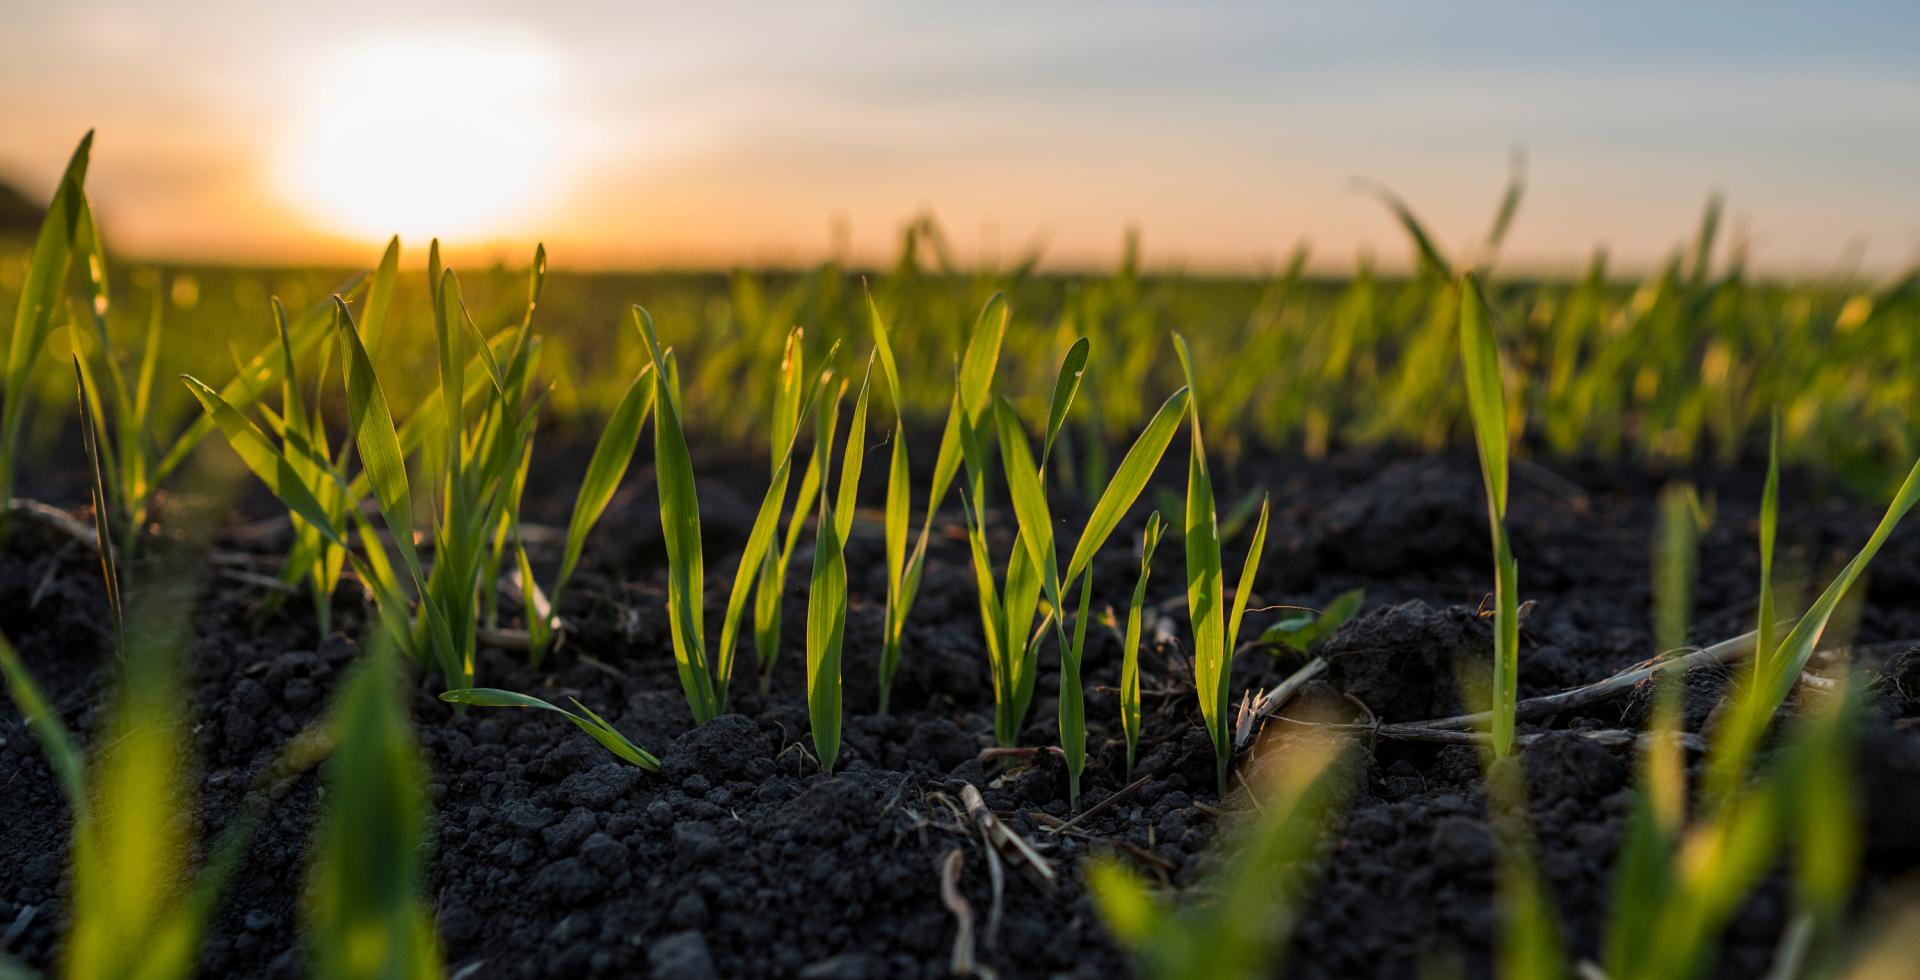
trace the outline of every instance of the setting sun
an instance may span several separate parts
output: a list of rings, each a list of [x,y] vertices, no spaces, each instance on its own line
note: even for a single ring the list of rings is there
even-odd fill
[[[448,236],[474,238],[500,233],[551,194],[560,137],[549,104],[558,86],[560,61],[539,41],[516,33],[391,37],[370,39],[342,50],[313,75],[304,111],[294,113],[279,168],[284,195],[323,228],[357,238]]]

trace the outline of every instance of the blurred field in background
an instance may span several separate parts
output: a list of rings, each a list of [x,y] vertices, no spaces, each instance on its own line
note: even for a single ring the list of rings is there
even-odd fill
[[[1266,277],[1217,277],[1140,270],[1136,239],[1125,242],[1111,271],[1078,275],[1037,271],[1031,260],[1000,268],[957,268],[930,220],[909,224],[892,267],[860,271],[829,262],[807,270],[570,274],[559,256],[534,323],[544,338],[550,426],[598,425],[646,360],[626,313],[634,302],[649,307],[665,341],[685,353],[690,425],[708,437],[752,444],[790,326],[803,326],[809,355],[819,357],[838,339],[865,347],[864,289],[870,289],[905,351],[957,351],[985,298],[1004,290],[1013,309],[1004,369],[1008,390],[1040,398],[1062,351],[1081,334],[1094,339],[1085,409],[1070,429],[1072,467],[1105,468],[1104,449],[1129,436],[1178,379],[1167,332],[1184,331],[1213,393],[1202,406],[1228,457],[1253,448],[1316,455],[1344,446],[1388,444],[1427,450],[1455,443],[1468,431],[1452,351],[1457,304],[1451,273],[1481,266],[1496,311],[1525,452],[1640,458],[1657,463],[1754,459],[1763,451],[1768,412],[1779,407],[1785,459],[1834,474],[1861,489],[1878,489],[1920,449],[1909,423],[1920,401],[1920,270],[1887,280],[1847,275],[1793,282],[1750,278],[1739,246],[1717,242],[1718,206],[1711,203],[1696,241],[1676,244],[1670,263],[1642,279],[1613,276],[1598,252],[1585,276],[1567,281],[1503,280],[1493,263],[1501,222],[1473,265],[1450,262],[1407,214],[1417,275],[1306,276],[1306,250]],[[136,359],[150,317],[162,317],[159,375],[226,376],[273,340],[270,296],[297,313],[352,283],[354,269],[122,266],[114,279],[109,329],[122,358]],[[434,351],[422,273],[402,273],[381,372],[400,411],[432,386]],[[491,333],[524,313],[525,267],[461,270],[475,320]],[[28,457],[41,457],[68,413],[65,331],[57,331],[38,371],[43,409],[29,423]],[[931,356],[902,358],[909,413],[932,425],[945,413],[952,368]],[[156,393],[156,428],[171,432],[197,411],[184,390],[163,383]],[[25,257],[0,263],[0,305],[14,306]],[[425,242],[403,243],[403,269],[418,266]]]

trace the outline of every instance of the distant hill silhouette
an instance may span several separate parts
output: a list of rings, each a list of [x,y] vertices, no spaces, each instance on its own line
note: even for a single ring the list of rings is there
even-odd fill
[[[43,216],[43,208],[10,183],[0,180],[0,238],[30,238],[36,234]]]

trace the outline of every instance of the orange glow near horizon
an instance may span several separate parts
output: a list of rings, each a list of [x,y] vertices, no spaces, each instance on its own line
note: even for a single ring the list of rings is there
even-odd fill
[[[1920,66],[1900,42],[1920,26],[1920,8],[1890,6],[1849,16],[1821,5],[1684,4],[1650,37],[1641,11],[1576,5],[1530,5],[1487,18],[1410,0],[1358,5],[1124,4],[1097,18],[1072,5],[983,3],[947,7],[877,3],[629,5],[550,0],[535,5],[416,0],[340,0],[321,13],[235,0],[102,0],[15,5],[0,41],[0,178],[44,202],[80,133],[99,132],[88,188],[111,248],[130,258],[251,263],[366,262],[393,233],[414,244],[439,236],[453,254],[517,262],[542,240],[558,265],[583,268],[890,263],[907,221],[935,216],[962,264],[1005,265],[1038,245],[1049,268],[1109,267],[1133,227],[1149,268],[1233,272],[1269,270],[1306,242],[1315,272],[1411,268],[1407,234],[1377,201],[1352,189],[1357,176],[1391,185],[1451,257],[1479,250],[1516,146],[1528,151],[1527,188],[1499,265],[1508,273],[1578,274],[1599,246],[1623,275],[1660,267],[1694,233],[1709,195],[1726,199],[1725,248],[1748,243],[1755,273],[1893,275],[1920,259],[1920,204],[1911,177],[1920,159]]]

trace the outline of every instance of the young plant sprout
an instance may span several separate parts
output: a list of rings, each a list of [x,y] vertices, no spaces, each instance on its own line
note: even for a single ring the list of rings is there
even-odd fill
[[[494,688],[467,688],[447,691],[440,695],[441,700],[453,704],[488,707],[532,708],[561,714],[619,759],[649,771],[659,771],[658,759],[623,735],[608,722],[576,699],[571,699],[576,712],[531,696]]]
[[[710,657],[703,625],[704,570],[698,504],[690,453],[683,426],[677,373],[671,355],[661,346],[649,313],[637,306],[633,308],[634,321],[645,342],[655,385],[655,463],[659,482],[661,523],[668,553],[669,573],[668,610],[676,667],[696,723],[702,724],[724,713],[738,627],[767,549],[771,545],[786,492],[794,433],[788,433],[788,444],[752,525],[728,599],[719,646]],[[810,384],[798,418],[809,412],[828,376],[825,371]]]
[[[1262,631],[1259,641],[1277,649],[1289,649],[1301,654],[1309,653],[1358,613],[1364,602],[1365,592],[1361,589],[1353,589],[1338,595],[1321,610],[1306,610],[1282,620]]]
[[[842,717],[842,675],[841,660],[848,601],[844,544],[850,534],[864,452],[872,367],[872,358],[857,396],[836,495],[829,496],[824,480],[819,492],[815,547],[810,581],[806,635],[807,693],[812,739],[822,771],[832,772],[840,752]],[[845,382],[831,398],[823,400],[817,415],[815,445],[822,459],[830,459]]]
[[[1139,661],[1143,629],[1143,612],[1152,558],[1162,536],[1163,528],[1159,512],[1155,511],[1149,517],[1142,534],[1139,573],[1129,602],[1122,649],[1123,656],[1120,692],[1121,720],[1126,746],[1126,775],[1131,780],[1143,723]]]
[[[1060,654],[1059,732],[1068,770],[1070,806],[1077,808],[1080,783],[1085,764],[1086,739],[1081,664],[1091,600],[1090,568],[1093,558],[1139,496],[1165,452],[1187,408],[1187,390],[1177,391],[1162,407],[1128,453],[1100,495],[1062,576],[1058,566],[1051,513],[1045,490],[1044,468],[1081,382],[1090,347],[1083,337],[1067,352],[1056,383],[1040,458],[1037,464],[1012,403],[998,395],[994,401],[994,420],[1008,487],[1018,521],[1017,543],[1025,548],[1029,566],[1037,570],[1042,593],[1050,607],[1041,633],[1050,622]],[[1065,629],[1065,598],[1077,581],[1080,586],[1078,609],[1071,638]],[[1014,583],[1013,564],[1019,556],[1009,563],[1009,594]],[[1029,649],[1040,641],[1037,633]],[[1018,634],[1008,633],[1009,643]]]
[[[894,677],[903,654],[905,627],[921,583],[935,513],[945,499],[962,461],[960,433],[965,420],[962,393],[956,389],[938,448],[923,518],[910,553],[907,546],[911,504],[911,482],[908,450],[902,405],[904,393],[886,322],[869,294],[867,306],[877,356],[895,409],[884,518],[885,551],[888,588],[882,651],[879,663],[879,713],[885,715],[889,710]],[[972,331],[963,357],[961,375],[978,387],[972,397],[981,397],[990,387],[1007,323],[1006,305],[989,302]]]
[[[1498,349],[1486,304],[1476,277],[1470,272],[1462,278],[1460,288],[1460,346],[1469,412],[1485,485],[1492,549],[1495,557],[1494,636],[1491,730],[1494,756],[1504,757],[1512,753],[1517,699],[1518,645],[1517,570],[1506,525],[1508,493],[1508,420]]]
[[[1259,516],[1234,596],[1230,620],[1226,613],[1220,537],[1213,492],[1201,431],[1197,397],[1187,408],[1191,439],[1183,535],[1185,547],[1188,605],[1193,635],[1195,680],[1201,710],[1215,749],[1219,792],[1226,792],[1232,749],[1230,683],[1232,658],[1265,543],[1269,513],[1268,500],[1262,499]],[[1192,356],[1184,338],[1176,332],[1172,337],[1190,390],[1197,388]]]
[[[763,695],[770,690],[773,669],[777,662],[782,630],[782,608],[791,560],[803,528],[826,473],[828,448],[817,439],[802,477],[794,505],[779,547],[769,547],[761,561],[753,601],[756,670]],[[802,421],[803,400],[809,388],[804,373],[803,333],[797,328],[789,332],[783,355],[777,396],[774,403],[772,426],[772,464],[775,481],[785,480],[782,472]],[[785,482],[781,482],[779,496],[784,502]]]

